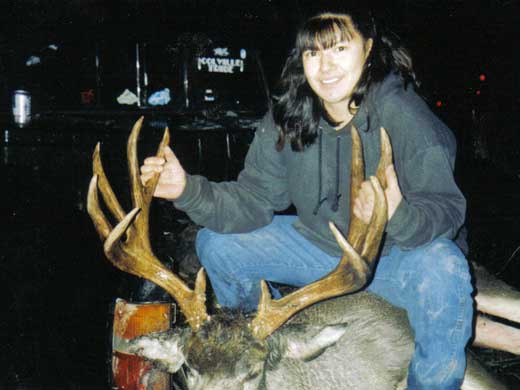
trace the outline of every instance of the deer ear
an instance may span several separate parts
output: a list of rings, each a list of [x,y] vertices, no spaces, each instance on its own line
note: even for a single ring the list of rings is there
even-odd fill
[[[145,358],[159,365],[159,367],[166,370],[171,373],[177,372],[185,362],[185,358],[183,350],[183,343],[181,335],[176,332],[162,332],[136,338],[129,342],[128,352]]]
[[[285,357],[307,361],[312,360],[323,353],[328,348],[332,346],[343,336],[347,329],[347,324],[338,324],[336,325],[326,326],[316,333],[312,332],[305,332],[292,336],[288,336],[286,343]]]

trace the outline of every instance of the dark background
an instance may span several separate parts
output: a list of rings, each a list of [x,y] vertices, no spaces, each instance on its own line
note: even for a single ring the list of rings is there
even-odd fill
[[[128,210],[124,141],[133,122],[142,114],[146,120],[140,152],[141,157],[154,152],[165,124],[171,127],[175,149],[189,173],[202,173],[215,180],[232,179],[239,170],[252,135],[252,126],[265,105],[243,111],[244,123],[226,125],[214,110],[201,107],[183,111],[181,101],[175,99],[168,107],[120,106],[114,100],[126,87],[135,92],[135,44],[140,43],[150,79],[149,92],[166,87],[181,89],[181,72],[177,60],[200,41],[228,42],[234,47],[248,47],[258,53],[268,87],[273,90],[296,27],[311,2],[301,0],[275,1],[175,1],[171,0],[125,1],[78,0],[70,1],[1,1],[0,10],[0,123],[2,127],[0,220],[2,236],[0,251],[0,283],[4,299],[0,329],[0,388],[99,389],[108,387],[111,305],[116,297],[132,298],[139,281],[114,269],[103,257],[101,246],[85,210],[85,198],[90,174],[90,155],[96,142],[101,140],[103,159],[109,175]],[[512,54],[517,45],[518,1],[468,1],[398,0],[376,3],[386,14],[387,21],[412,51],[423,94],[434,111],[455,131],[459,145],[456,177],[468,200],[470,259],[480,263],[512,285],[519,287],[518,234],[520,160],[518,149],[519,62]],[[161,259],[171,259],[186,221],[183,215],[173,211],[167,202],[156,201],[152,213],[152,240]],[[520,386],[520,363],[516,357],[477,349],[481,360],[513,387]],[[18,128],[12,124],[11,99],[14,90],[24,88],[32,93],[34,121],[29,127]],[[93,89],[94,100],[84,103],[80,93]],[[41,64],[25,66],[30,55],[41,57]],[[255,83],[243,88],[262,89]],[[213,124],[201,129],[200,122]],[[96,70],[96,55],[100,64]]]

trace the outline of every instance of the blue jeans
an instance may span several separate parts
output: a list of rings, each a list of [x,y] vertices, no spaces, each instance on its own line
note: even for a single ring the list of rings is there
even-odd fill
[[[415,349],[409,368],[408,389],[460,389],[466,365],[465,347],[472,334],[473,302],[471,281],[467,261],[462,253],[452,241],[445,239],[438,239],[431,243],[406,252],[395,246],[391,249],[390,254],[379,259],[374,278],[366,289],[382,297],[394,305],[406,309],[415,337]],[[264,280],[299,287],[310,283],[324,276],[337,265],[339,258],[327,254],[304,238],[291,225],[296,216],[276,216],[271,224],[263,228],[244,234],[220,234],[204,229],[199,232],[196,243],[198,256],[209,277],[218,301],[222,306],[251,311],[256,309],[260,294],[259,281]],[[274,297],[279,297],[279,292],[272,288]]]

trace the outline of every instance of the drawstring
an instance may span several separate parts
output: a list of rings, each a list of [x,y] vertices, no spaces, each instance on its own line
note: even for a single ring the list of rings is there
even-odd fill
[[[341,195],[340,193],[339,195],[339,186],[340,164],[340,145],[341,137],[337,136],[336,149],[336,169],[335,184],[335,188],[334,197],[333,195],[334,202],[332,205],[332,211],[337,212],[339,207],[339,199]]]
[[[331,208],[333,212],[337,212],[339,208],[339,200],[342,194],[339,194],[340,168],[341,139],[341,137],[337,135],[336,144],[336,167],[334,195],[332,196],[333,202]],[[322,127],[319,128],[318,147],[318,200],[316,205],[313,211],[313,215],[317,215],[318,211],[321,206],[329,197],[320,198],[322,197],[322,142]]]
[[[313,211],[313,215],[317,215],[317,213],[321,205],[327,198],[321,199],[322,193],[322,129],[323,128],[319,127],[318,134],[318,187],[318,200],[316,205]]]

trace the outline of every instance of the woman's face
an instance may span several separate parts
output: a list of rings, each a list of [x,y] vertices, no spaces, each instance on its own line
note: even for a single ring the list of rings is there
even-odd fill
[[[333,120],[344,121],[348,115],[348,103],[364,69],[364,65],[372,47],[372,39],[366,40],[352,27],[351,39],[341,38],[339,31],[336,43],[331,48],[324,48],[318,44],[316,49],[310,49],[303,52],[302,58],[305,77],[311,88],[322,101],[325,108]],[[349,23],[351,18],[346,17]]]

